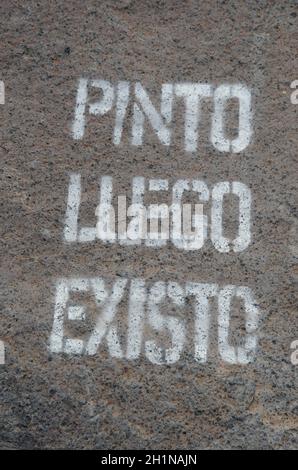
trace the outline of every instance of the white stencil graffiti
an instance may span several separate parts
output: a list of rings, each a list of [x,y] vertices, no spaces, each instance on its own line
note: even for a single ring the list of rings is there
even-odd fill
[[[159,281],[146,288],[145,280],[138,278],[130,280],[123,278],[116,279],[112,287],[108,288],[103,278],[61,279],[57,281],[55,309],[53,327],[50,339],[50,352],[55,353],[86,355],[96,355],[101,345],[105,343],[111,357],[131,360],[136,359],[143,353],[152,364],[172,364],[178,361],[187,343],[192,342],[194,358],[199,362],[204,363],[208,360],[210,328],[210,299],[217,298],[218,353],[222,360],[231,364],[247,364],[254,359],[257,346],[257,333],[260,315],[251,290],[247,287],[227,286],[221,287],[216,284],[186,282],[183,286],[175,282],[167,282]],[[71,304],[71,294],[75,292],[91,292],[94,297],[98,311],[97,318],[87,338],[69,338],[65,333],[65,325],[72,321],[86,321],[85,306]],[[245,312],[245,337],[238,346],[231,344],[229,338],[230,329],[231,301],[236,297],[242,299]],[[128,296],[126,347],[120,342],[116,322],[117,312],[126,292]],[[190,338],[183,314],[186,298],[194,298],[194,337]],[[148,327],[166,337],[171,347],[164,347],[152,339],[145,338],[145,332]],[[179,309],[179,316],[163,312],[162,307],[172,305]]]
[[[145,124],[146,119],[162,145],[169,146],[172,140],[172,134],[175,129],[172,127],[173,107],[175,100],[184,107],[184,147],[186,151],[194,152],[198,149],[199,135],[199,128],[202,117],[201,107],[203,100],[213,100],[214,108],[212,116],[212,123],[210,133],[210,141],[216,150],[223,152],[237,153],[243,151],[251,141],[252,129],[251,92],[244,84],[225,84],[215,88],[209,84],[189,83],[161,84],[160,110],[156,108],[144,86],[138,82],[134,84],[124,81],[119,82],[115,85],[105,80],[96,80],[81,78],[78,83],[75,111],[75,115],[72,128],[72,136],[76,141],[81,139],[85,136],[87,115],[103,116],[115,108],[115,121],[113,133],[113,143],[118,146],[121,142],[127,109],[131,99],[133,112],[131,128],[131,145],[139,146],[143,144]],[[228,102],[233,99],[239,102],[238,134],[237,138],[231,139],[226,135],[227,111]],[[92,91],[97,90],[101,98],[95,102],[90,97]]]
[[[222,235],[223,231],[223,196],[230,193],[237,195],[239,199],[239,215],[238,236],[232,242],[234,252],[239,252],[244,250],[249,245],[251,237],[250,230],[250,219],[251,197],[250,190],[243,184],[239,182],[234,182],[231,184],[228,182],[223,182],[215,185],[212,192],[212,197],[211,226],[211,239],[216,249],[220,252],[226,253],[230,251],[230,247],[231,241]]]
[[[169,126],[171,119],[173,95],[173,85],[167,84],[162,85],[161,102],[161,109],[160,114],[154,107],[146,91],[140,83],[135,83],[135,92],[136,102],[134,104],[134,110],[132,132],[132,145],[142,145],[143,141],[143,136],[145,116],[147,117],[152,127],[156,133],[161,143],[165,145],[170,145],[170,138],[171,136]]]
[[[243,151],[249,144],[251,137],[251,95],[248,89],[242,85],[221,85],[214,91],[214,111],[212,125],[211,140],[215,148],[219,151],[237,153]],[[238,137],[232,140],[228,139],[225,135],[225,111],[228,99],[237,98],[239,101],[239,114]]]
[[[194,151],[197,149],[198,137],[198,129],[201,112],[200,106],[203,99],[212,97],[212,86],[205,84],[200,84],[185,83],[181,84],[175,84],[175,92],[177,97],[181,97],[184,99],[185,107],[185,151]]]
[[[247,287],[206,283],[186,282],[182,285],[176,282],[157,281],[147,286],[144,278],[116,278],[112,285],[101,277],[88,278],[62,278],[57,281],[53,327],[50,339],[50,352],[59,354],[95,356],[103,348],[115,359],[137,360],[142,354],[153,364],[161,365],[177,363],[190,344],[194,359],[201,364],[209,361],[212,338],[217,341],[217,355],[224,363],[245,365],[253,360],[257,351],[259,312],[252,291]],[[219,253],[242,252],[251,244],[251,190],[239,181],[225,181],[210,185],[198,179],[179,179],[172,184],[166,178],[150,179],[139,176],[132,178],[129,207],[125,195],[115,195],[115,182],[111,176],[103,175],[100,179],[94,208],[94,220],[85,225],[81,194],[87,189],[79,173],[72,173],[70,177],[63,235],[63,240],[68,244],[97,242],[130,246],[143,244],[149,248],[163,248],[170,242],[179,250],[201,250],[208,238]],[[252,137],[252,98],[250,90],[243,84],[224,84],[216,86],[204,83],[165,83],[161,85],[159,96],[143,84],[120,81],[114,84],[107,80],[81,78],[78,83],[72,133],[73,139],[80,140],[88,137],[90,116],[97,116],[99,121],[109,115],[113,120],[111,136],[114,145],[118,146],[128,138],[132,146],[142,146],[149,128],[160,144],[169,147],[174,141],[176,129],[174,123],[180,121],[174,115],[182,106],[184,131],[183,148],[188,152],[196,152],[200,143],[200,135],[204,134],[204,106],[206,102],[212,105],[209,136],[210,144],[219,152],[240,153],[250,144]],[[224,224],[227,199],[236,196],[238,203],[237,214],[238,230],[229,234]],[[244,335],[239,333],[237,342],[231,340],[233,327],[232,312],[236,298],[241,303],[244,313]],[[238,120],[236,136],[230,136],[230,108],[237,103]],[[155,200],[158,192],[171,203],[144,204],[153,193]],[[96,317],[91,319],[89,304],[77,299],[92,296]],[[71,333],[70,325],[79,322],[84,328],[85,334]],[[194,206],[184,203],[190,192],[195,201]],[[187,308],[192,308],[193,324],[189,326],[189,315],[185,313]]]
[[[0,81],[0,104],[5,104],[5,85],[3,81],[1,79]]]
[[[158,248],[164,247],[170,240],[178,249],[187,250],[198,250],[203,247],[210,231],[210,238],[216,250],[223,253],[244,251],[251,243],[251,192],[247,186],[239,182],[222,182],[215,184],[211,192],[206,183],[200,180],[176,180],[171,189],[167,179],[146,179],[142,177],[133,177],[131,190],[132,198],[132,204],[127,208],[125,196],[118,196],[117,214],[112,204],[113,200],[113,179],[107,175],[100,178],[98,199],[99,203],[95,212],[94,227],[79,227],[79,220],[81,200],[81,174],[71,174],[69,184],[67,206],[64,229],[64,240],[69,243],[84,243],[99,240],[106,243],[119,243],[123,245],[139,245],[143,242],[147,247]],[[223,236],[223,197],[231,194],[237,196],[239,202],[238,225],[238,234],[233,240]],[[144,196],[146,191],[162,192],[169,191],[172,199],[171,205],[161,204],[151,204],[147,207],[144,206]],[[183,195],[188,192],[193,192],[198,203],[194,205],[194,212],[191,204],[183,204]],[[209,217],[204,212],[204,204],[209,201],[211,194],[211,213]]]
[[[0,342],[0,365],[4,365],[5,363],[5,345],[3,341],[1,339]]]
[[[292,89],[296,89],[291,93],[291,95],[290,99],[292,104],[298,104],[298,80],[294,80],[291,84],[290,86]]]

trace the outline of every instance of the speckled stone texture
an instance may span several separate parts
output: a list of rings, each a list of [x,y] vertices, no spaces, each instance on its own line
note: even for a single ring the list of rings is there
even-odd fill
[[[297,1],[183,1],[179,0],[103,1],[37,1],[2,0],[0,7],[1,41],[1,77],[6,87],[6,104],[0,106],[1,124],[1,294],[0,337],[6,344],[6,364],[0,366],[0,448],[159,449],[292,449],[298,446],[297,432],[298,424],[297,367],[290,363],[290,343],[298,338],[297,317],[297,171],[297,106],[290,103],[290,83],[297,78]],[[193,360],[191,328],[188,346],[178,363],[168,366],[153,366],[143,355],[136,361],[111,359],[103,346],[93,358],[50,355],[48,347],[54,312],[55,280],[61,276],[144,277],[148,283],[159,280],[210,282],[250,286],[263,314],[255,363],[247,366],[233,366],[222,363],[213,347],[208,364],[198,364]],[[202,178],[210,187],[220,181],[241,181],[251,188],[253,196],[253,238],[250,247],[239,254],[223,254],[216,251],[209,240],[198,253],[179,251],[171,244],[159,250],[143,247],[124,247],[100,243],[65,245],[62,238],[69,172],[80,172],[93,189],[101,175],[111,175],[122,194],[129,193],[132,176],[140,175],[150,178],[169,178],[171,183],[180,178]],[[161,84],[167,82],[246,83],[253,91],[253,141],[241,154],[219,153],[208,141],[209,123],[205,121],[198,150],[194,155],[183,151],[181,124],[170,148],[162,146],[148,125],[144,145],[138,148],[130,145],[128,129],[119,148],[112,143],[113,113],[102,118],[91,118],[84,140],[75,142],[70,134],[78,80],[82,76],[105,79],[115,83],[120,80],[139,81],[158,97]],[[124,312],[119,312],[125,337]]]

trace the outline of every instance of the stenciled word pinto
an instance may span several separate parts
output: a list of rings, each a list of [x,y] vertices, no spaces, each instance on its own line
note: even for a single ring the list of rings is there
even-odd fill
[[[213,109],[211,118],[210,141],[213,147],[220,152],[240,153],[249,145],[252,135],[252,125],[251,92],[244,84],[223,84],[216,87],[210,84],[192,83],[166,83],[161,85],[160,102],[159,110],[153,103],[145,87],[139,82],[133,84],[127,81],[121,81],[115,84],[106,80],[81,78],[78,83],[74,120],[72,126],[72,138],[78,140],[85,138],[88,121],[88,115],[101,117],[113,111],[114,128],[110,132],[114,145],[120,145],[125,128],[130,128],[130,141],[133,146],[139,146],[143,144],[146,121],[150,124],[160,143],[166,146],[170,146],[176,129],[173,123],[177,109],[181,113],[178,107],[183,107],[184,123],[184,149],[189,152],[195,152],[198,147],[201,121],[203,116],[202,106],[205,101],[212,101]],[[238,102],[238,116],[237,135],[231,139],[227,130],[227,125],[229,114],[229,104],[234,101]],[[132,115],[131,122],[125,123],[129,116],[128,109],[132,109]]]

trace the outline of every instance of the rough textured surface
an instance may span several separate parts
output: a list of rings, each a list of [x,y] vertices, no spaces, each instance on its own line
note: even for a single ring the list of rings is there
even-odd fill
[[[1,298],[0,337],[6,343],[6,364],[0,367],[0,447],[5,448],[145,448],[149,449],[296,448],[298,423],[297,368],[290,363],[290,342],[298,338],[297,319],[297,239],[297,166],[297,107],[290,103],[290,83],[297,78],[297,1],[237,1],[45,1],[35,2],[2,0],[0,8],[1,40],[1,76],[6,86],[6,104],[1,106]],[[189,280],[250,286],[263,312],[258,352],[255,362],[248,366],[228,366],[215,356],[205,365],[196,364],[189,351],[173,366],[154,366],[144,358],[130,362],[110,358],[103,347],[94,358],[53,356],[47,350],[53,319],[55,280],[60,276],[143,276],[149,283],[155,280]],[[242,254],[220,254],[208,243],[198,253],[180,252],[171,245],[162,250],[108,246],[101,243],[67,246],[62,240],[69,171],[80,171],[94,187],[100,175],[112,175],[124,194],[129,191],[132,176],[180,178],[197,176],[211,185],[218,181],[239,180],[250,186],[253,196],[253,242]],[[70,133],[78,79],[82,76],[118,80],[140,81],[153,92],[159,93],[161,83],[182,81],[222,83],[243,82],[253,89],[254,132],[253,141],[242,154],[220,154],[204,139],[195,155],[184,153],[179,134],[170,149],[161,146],[150,129],[141,148],[130,147],[128,139],[116,148],[111,141],[113,116],[92,123],[84,140],[74,143]]]

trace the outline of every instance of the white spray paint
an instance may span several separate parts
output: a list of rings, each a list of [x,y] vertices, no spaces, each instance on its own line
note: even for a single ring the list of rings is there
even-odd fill
[[[98,238],[105,242],[111,242],[115,240],[116,236],[113,229],[115,226],[115,213],[112,205],[113,189],[113,182],[111,176],[103,176],[100,181],[99,204],[96,209],[95,214],[97,217],[97,222],[96,227],[82,227],[79,231],[78,242],[83,243],[91,242]],[[78,211],[75,216],[78,217],[79,213]]]
[[[1,79],[0,82],[0,104],[4,105],[5,103],[5,85],[3,81]]]
[[[292,340],[290,347],[293,351],[291,354],[291,363],[296,366],[297,364],[298,366],[298,340],[294,340],[293,342]]]
[[[211,239],[215,247],[219,252],[226,253],[230,252],[230,244],[232,244],[234,252],[240,252],[247,248],[251,240],[250,224],[251,202],[251,192],[247,186],[239,182],[234,182],[231,184],[228,182],[222,182],[215,185],[212,191],[211,229]],[[238,236],[232,241],[223,236],[223,196],[232,193],[238,196],[239,200],[239,221]]]
[[[170,124],[172,115],[173,85],[169,84],[163,84],[161,94],[161,108],[159,113],[153,105],[146,91],[140,83],[135,83],[135,96],[138,103],[134,103],[134,107],[132,131],[132,144],[138,146],[143,144],[143,136],[145,116],[149,119],[150,124],[155,131],[161,143],[165,145],[170,145],[170,141],[171,135],[168,126]]]
[[[88,80],[89,82],[89,86],[98,89],[102,92],[102,98],[97,102],[89,104],[89,114],[97,116],[101,116],[107,113],[112,107],[114,99],[114,87],[108,81],[102,80],[89,80],[83,78],[79,80],[75,112],[75,117],[72,130],[72,135],[75,140],[81,139],[84,135],[85,129],[85,123],[86,107],[88,102]]]
[[[116,116],[114,132],[113,141],[115,145],[119,145],[121,141],[123,129],[125,115],[129,100],[129,89],[130,87],[129,82],[119,82],[117,88]]]
[[[76,100],[75,113],[75,117],[72,128],[72,133],[73,139],[78,140],[83,138],[85,129],[85,109],[87,101],[88,93],[87,85],[88,83],[88,79],[81,78],[79,81]]]
[[[155,341],[151,340],[146,341],[145,346],[145,352],[148,359],[154,364],[171,364],[177,362],[183,349],[185,338],[185,327],[183,321],[171,315],[162,315],[160,312],[160,304],[166,301],[166,297],[176,305],[180,307],[184,305],[185,295],[181,287],[176,283],[172,283],[167,286],[165,282],[156,282],[151,288],[148,295],[148,319],[149,323],[154,330],[161,333],[168,331],[171,337],[172,347],[164,350],[164,349],[156,345]]]
[[[248,287],[238,287],[231,285],[221,289],[218,298],[218,309],[219,313],[218,318],[218,338],[219,352],[223,360],[228,363],[235,364],[246,364],[252,361],[256,350],[257,342],[257,337],[256,333],[259,321],[259,312],[256,306],[251,292]],[[245,308],[246,316],[245,320],[246,334],[244,346],[232,346],[229,342],[229,333],[231,302],[233,297],[239,297],[243,299]]]
[[[50,339],[50,348],[52,352],[57,353],[64,352],[67,354],[82,354],[84,345],[83,340],[79,339],[64,339],[64,319],[65,311],[67,310],[67,315],[71,320],[74,316],[74,308],[70,306],[67,309],[70,293],[74,291],[79,292],[85,292],[89,290],[89,280],[81,278],[81,279],[72,278],[70,279],[62,279],[57,282],[56,293],[55,312],[52,333]],[[76,306],[75,309],[75,317],[84,319],[84,307]]]
[[[65,218],[64,231],[64,240],[67,242],[77,242],[78,224],[78,219],[81,197],[81,178],[80,174],[71,174],[70,177],[68,192],[67,206]]]
[[[123,355],[115,326],[111,324],[116,314],[118,305],[122,298],[127,281],[126,279],[117,279],[114,284],[110,293],[105,286],[104,280],[100,278],[92,279],[92,285],[96,301],[102,312],[97,317],[96,325],[87,343],[86,352],[88,355],[92,355],[96,354],[98,347],[106,335],[107,342],[111,356],[121,358]]]
[[[134,177],[132,181],[132,202],[131,206],[127,209],[127,216],[133,219],[127,224],[127,231],[124,237],[120,239],[120,244],[125,245],[140,245],[144,237],[144,233],[146,233],[145,226],[147,224],[146,215],[143,210],[144,204],[145,182],[145,178],[141,177]]]
[[[112,357],[122,357],[122,353],[116,331],[114,326],[109,327],[116,313],[117,306],[121,299],[127,281],[123,279],[116,280],[111,292],[106,289],[104,280],[100,278],[90,279],[83,279],[62,279],[57,282],[55,312],[52,334],[50,338],[50,350],[55,353],[63,352],[67,354],[82,354],[85,349],[87,355],[92,355],[96,354],[97,348],[105,336]],[[86,292],[91,290],[93,292],[97,305],[101,308],[102,312],[98,317],[94,330],[91,334],[86,347],[82,339],[64,338],[64,331],[65,311],[68,320],[85,320],[85,314],[84,307],[80,306],[67,306],[71,292],[75,291],[80,292]]]
[[[113,204],[113,179],[109,176],[103,176],[100,181],[99,204],[96,210],[97,223],[95,227],[78,227],[78,222],[81,199],[81,178],[79,174],[71,174],[70,178],[64,229],[64,241],[83,243],[99,240],[110,243],[119,243],[123,245],[140,245],[143,241],[147,247],[160,248],[165,246],[170,239],[176,247],[187,251],[201,249],[206,241],[208,232],[208,217],[203,212],[203,204],[209,201],[209,188],[202,180],[179,180],[173,184],[172,193],[172,203],[169,207],[164,204],[151,204],[147,207],[144,206],[144,199],[146,180],[142,177],[135,177],[132,181],[132,204],[127,208],[125,196],[118,196],[118,233],[116,233],[116,218]],[[219,252],[228,253],[231,249],[235,252],[240,252],[246,249],[251,241],[251,192],[247,186],[239,182],[219,182],[212,189],[212,205],[210,223],[212,244]],[[239,201],[238,234],[233,241],[223,236],[223,197],[232,193],[237,196]],[[169,191],[168,179],[150,179],[148,185],[149,191]],[[195,210],[193,215],[191,205],[182,203],[183,193],[191,190],[198,195],[198,202],[194,206]],[[126,217],[130,219],[126,224]]]
[[[145,281],[142,279],[132,279],[130,285],[129,307],[128,320],[128,333],[127,344],[126,359],[136,359],[140,356],[142,348],[143,329],[143,325],[145,309],[145,303],[147,299],[147,294],[145,285]]]
[[[96,231],[98,239],[111,242],[116,239],[115,226],[115,213],[112,205],[113,189],[113,184],[112,177],[107,176],[103,176],[101,179],[100,201],[99,205],[96,210],[97,222]]]
[[[166,245],[169,238],[169,219],[170,213],[169,207],[165,204],[155,204],[153,205],[149,205],[147,213],[147,219],[149,222],[149,230],[145,242],[146,246],[151,247],[158,248],[162,247]],[[149,179],[149,191],[159,192],[162,191],[168,191],[169,184],[167,179]],[[159,221],[161,224],[161,228],[159,231]]]
[[[133,115],[131,129],[131,144],[138,146],[143,144],[145,120],[147,119],[162,145],[170,146],[173,129],[172,124],[173,105],[175,98],[180,105],[182,97],[184,102],[185,117],[184,122],[185,132],[184,147],[186,151],[193,152],[198,149],[199,134],[198,130],[201,118],[201,105],[203,100],[212,99],[214,103],[214,109],[210,137],[211,142],[216,149],[222,152],[241,152],[247,147],[251,140],[252,132],[251,94],[247,87],[242,84],[229,84],[221,85],[214,90],[213,86],[209,84],[190,83],[162,84],[161,88],[160,111],[154,106],[146,90],[141,83],[137,82],[133,85],[134,93],[130,93],[131,83],[122,81],[115,85],[105,80],[89,80],[81,77],[78,84],[74,121],[72,128],[72,135],[75,140],[83,139],[85,133],[87,109],[90,115],[103,116],[112,110],[115,102],[115,123],[113,133],[113,143],[117,145],[121,144],[127,109],[132,98]],[[229,139],[225,132],[227,117],[226,109],[228,100],[238,98],[239,106],[238,136],[234,139]],[[95,88],[101,91],[101,98],[95,102],[89,102],[88,90]]]
[[[5,345],[3,341],[1,339],[0,342],[0,365],[4,365],[5,363]]]
[[[185,102],[185,150],[192,152],[196,151],[198,142],[198,128],[200,116],[200,108],[201,102],[203,98],[210,98],[212,95],[212,87],[207,84],[201,84],[186,83],[182,84],[175,84],[175,92],[178,97],[183,97]]]
[[[290,86],[292,89],[296,89],[291,93],[291,103],[294,104],[298,104],[298,80],[294,80],[291,84]]]
[[[186,291],[188,295],[195,297],[195,336],[194,340],[195,350],[194,356],[197,361],[203,363],[207,361],[209,342],[210,318],[210,313],[209,298],[215,296],[218,290],[218,286],[214,284],[186,283]]]
[[[241,85],[221,85],[214,91],[214,112],[212,121],[211,138],[212,143],[216,149],[222,152],[228,152],[237,153],[243,151],[248,145],[251,139],[252,131],[251,124],[252,120],[251,111],[251,94],[245,86]],[[232,140],[227,138],[225,135],[225,109],[227,101],[232,98],[237,98],[239,101],[239,114],[238,137]]]
[[[130,280],[123,278],[116,279],[113,285],[109,290],[103,278],[59,279],[56,286],[56,298],[53,327],[50,339],[50,349],[52,353],[59,353],[83,355],[95,355],[104,340],[111,357],[132,360],[139,358],[143,350],[148,360],[154,364],[172,364],[178,361],[187,343],[194,344],[194,358],[201,363],[206,363],[210,346],[210,299],[217,296],[218,310],[218,352],[223,361],[233,364],[246,364],[253,361],[257,346],[257,332],[260,315],[251,291],[248,287],[226,286],[220,289],[217,284],[186,282],[185,288],[176,282],[156,282],[150,287],[146,288],[145,280],[140,278]],[[76,321],[88,321],[84,305],[71,305],[71,292],[91,292],[95,299],[98,313],[95,325],[87,339],[68,338],[65,323]],[[231,302],[234,297],[240,297],[244,303],[246,336],[241,346],[232,346],[229,341],[230,329]],[[124,297],[126,286],[129,294],[127,318],[127,331],[126,352],[124,352],[125,345],[121,345],[115,320],[120,303]],[[195,326],[192,339],[188,326],[183,318],[183,312],[186,297],[194,297],[194,322]],[[153,332],[158,332],[160,337],[166,335],[169,339],[171,346],[166,348],[152,339],[144,339],[144,333],[149,326]],[[166,310],[171,303],[177,308],[177,315],[167,314]],[[121,323],[125,323],[124,317]]]
[[[199,194],[199,202],[207,202],[209,198],[209,191],[207,186],[204,182],[196,180],[179,180],[173,185],[172,212],[172,224],[171,237],[172,241],[177,248],[187,250],[197,250],[202,248],[207,235],[207,217],[203,215],[202,204],[195,204],[195,213],[193,217],[191,215],[191,209],[190,205],[182,205],[182,196],[185,191],[193,191]],[[181,218],[181,212],[183,209],[183,215]],[[193,232],[190,230],[193,226]],[[183,224],[183,229],[182,226],[181,221]]]
[[[149,228],[146,239],[145,244],[150,247],[158,248],[162,247],[166,245],[169,238],[169,209],[168,205],[164,204],[156,204],[152,205],[149,205],[147,212],[147,218],[149,222]],[[161,224],[161,227],[158,225]]]

